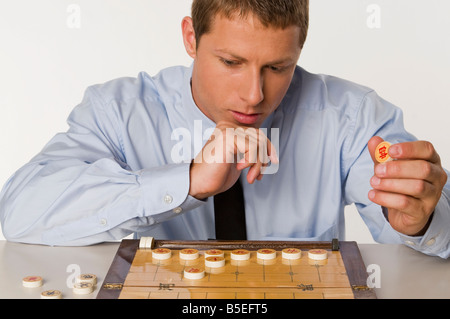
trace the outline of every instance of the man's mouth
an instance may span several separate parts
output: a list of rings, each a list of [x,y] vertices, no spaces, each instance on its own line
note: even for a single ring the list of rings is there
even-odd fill
[[[260,119],[261,115],[260,113],[248,114],[241,113],[236,111],[231,111],[232,115],[236,121],[242,124],[247,125],[251,125],[256,123]]]

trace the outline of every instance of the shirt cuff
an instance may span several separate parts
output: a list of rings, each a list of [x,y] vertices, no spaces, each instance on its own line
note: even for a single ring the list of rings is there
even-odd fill
[[[450,241],[450,230],[448,226],[450,223],[450,202],[446,195],[443,193],[436,207],[429,227],[423,236],[409,236],[399,233],[398,233],[403,244],[423,253],[428,255],[437,256],[444,258],[448,258],[450,255],[450,249],[449,245]]]
[[[143,212],[145,217],[152,216],[158,222],[166,220],[168,214],[173,216],[198,207],[205,203],[189,195],[190,179],[190,163],[182,163],[180,164],[170,164],[159,167],[141,171],[139,175],[139,180],[142,190]],[[159,214],[164,214],[161,216],[154,216]]]

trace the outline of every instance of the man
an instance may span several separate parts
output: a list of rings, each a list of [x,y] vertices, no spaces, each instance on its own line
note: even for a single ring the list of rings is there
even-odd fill
[[[82,102],[70,115],[68,132],[56,135],[43,150],[8,181],[1,194],[1,216],[4,235],[8,240],[53,245],[83,245],[122,238],[134,232],[159,238],[186,239],[215,239],[213,200],[241,180],[245,201],[246,239],[294,239],[329,240],[343,235],[345,205],[355,203],[376,241],[383,242],[404,243],[427,254],[447,258],[450,251],[450,186],[437,154],[431,143],[417,140],[403,129],[401,110],[380,98],[373,90],[334,77],[310,74],[297,65],[306,36],[308,21],[308,2],[303,0],[276,1],[193,0],[192,17],[183,19],[182,30],[185,49],[194,61],[190,68],[176,67],[163,70],[153,78],[142,72],[136,79],[124,78],[88,88]],[[394,144],[389,153],[396,161],[378,165],[373,159],[374,149],[384,138]],[[178,147],[187,142],[189,147]]]

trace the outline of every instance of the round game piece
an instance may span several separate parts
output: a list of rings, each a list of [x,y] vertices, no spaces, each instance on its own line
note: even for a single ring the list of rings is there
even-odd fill
[[[242,249],[236,249],[231,252],[231,259],[236,260],[248,260],[250,257],[250,253],[248,250]]]
[[[290,260],[300,259],[301,257],[301,250],[296,248],[286,248],[282,250],[282,258]]]
[[[142,249],[151,249],[153,245],[154,238],[152,237],[141,237],[139,244],[139,248]]]
[[[205,251],[205,258],[212,257],[224,257],[224,252],[221,250],[215,249],[212,249]]]
[[[313,260],[325,260],[328,258],[328,254],[327,250],[321,249],[312,249],[308,251],[308,257]]]
[[[184,270],[184,277],[187,279],[197,280],[203,278],[205,274],[205,271],[202,269],[194,267],[191,267]]]
[[[267,260],[275,259],[276,257],[276,251],[273,249],[261,249],[257,251],[257,257],[258,259]]]
[[[41,294],[41,299],[62,299],[62,295],[61,291],[57,290],[46,290],[48,291],[43,291]]]
[[[43,281],[42,277],[38,276],[27,276],[22,279],[22,283],[24,287],[31,288],[33,288],[42,286]]]
[[[389,142],[383,141],[376,147],[375,153],[375,157],[378,162],[383,163],[392,160],[392,158],[388,155],[388,151],[391,145]]]
[[[213,268],[217,268],[224,267],[225,265],[225,258],[220,256],[218,257],[209,257],[205,258],[205,266],[208,267]]]
[[[170,249],[164,248],[158,248],[153,250],[152,251],[152,257],[159,260],[165,260],[171,258],[172,253]]]
[[[79,283],[90,283],[95,286],[97,283],[97,276],[93,274],[82,274],[76,278],[76,282]]]
[[[90,283],[76,283],[73,288],[73,293],[78,294],[83,294],[81,295],[88,294],[89,294],[93,292],[94,286]]]
[[[197,249],[184,249],[179,252],[179,256],[181,259],[188,260],[193,260],[198,258],[199,257],[199,253]]]

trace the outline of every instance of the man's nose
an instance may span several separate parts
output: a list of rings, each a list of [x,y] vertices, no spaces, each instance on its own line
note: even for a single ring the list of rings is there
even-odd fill
[[[258,105],[264,99],[263,86],[263,79],[262,74],[260,70],[249,70],[246,75],[241,84],[241,99],[245,101],[248,105],[253,106]]]

